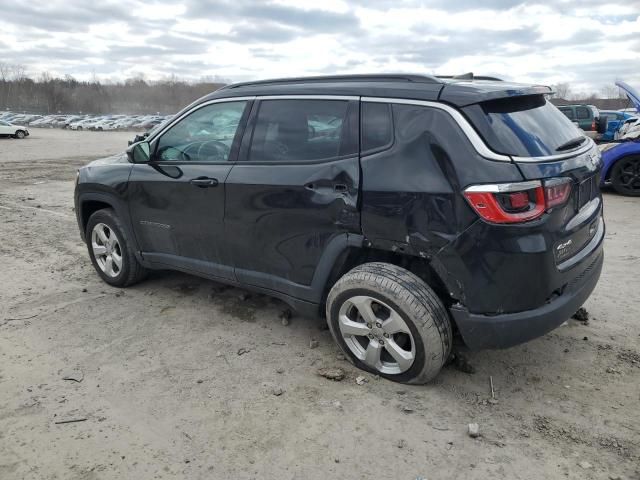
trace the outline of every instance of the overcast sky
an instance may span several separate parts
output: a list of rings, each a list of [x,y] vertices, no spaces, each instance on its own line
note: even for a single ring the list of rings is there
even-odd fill
[[[640,0],[613,1],[589,0],[522,2],[511,0],[432,0],[420,1],[366,0],[334,0],[261,2],[246,0],[186,0],[182,2],[159,0],[34,0],[23,2],[0,0],[0,62],[24,64],[31,75],[43,71],[85,79],[93,77],[116,80],[141,74],[152,80],[174,74],[194,81],[204,76],[217,76],[234,81],[283,76],[339,73],[402,72],[456,74],[471,71],[518,81],[545,83],[571,82],[576,90],[597,90],[619,78],[640,87]]]

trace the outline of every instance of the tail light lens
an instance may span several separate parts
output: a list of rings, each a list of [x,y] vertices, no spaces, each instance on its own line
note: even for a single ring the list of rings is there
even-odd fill
[[[595,131],[597,128],[596,121],[594,120],[596,119],[592,120],[591,129],[593,131]]]
[[[566,177],[560,178],[548,180],[544,182],[545,189],[546,205],[548,209],[565,204],[569,197],[571,192],[571,179]]]
[[[571,181],[568,177],[544,181],[535,181],[501,184],[471,186],[465,190],[464,196],[475,211],[485,220],[492,223],[520,223],[533,220],[543,215],[546,210],[562,205],[568,200],[571,192]]]

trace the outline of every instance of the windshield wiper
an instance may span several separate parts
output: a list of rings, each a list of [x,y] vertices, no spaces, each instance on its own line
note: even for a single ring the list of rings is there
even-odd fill
[[[586,141],[586,137],[585,136],[581,136],[570,140],[562,144],[556,148],[556,151],[562,151],[567,150],[580,145],[585,141]]]

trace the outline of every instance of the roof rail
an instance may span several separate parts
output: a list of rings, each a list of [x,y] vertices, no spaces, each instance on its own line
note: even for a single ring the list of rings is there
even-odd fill
[[[355,74],[351,75],[341,75],[317,76],[283,78],[244,82],[232,84],[222,87],[220,90],[251,86],[299,83],[317,83],[340,82],[403,82],[426,83],[442,83],[437,77],[429,75],[397,74]]]
[[[437,78],[445,79],[462,80],[480,80],[499,81],[503,81],[501,78],[489,76],[476,76],[471,72],[463,74],[455,75],[436,75]]]

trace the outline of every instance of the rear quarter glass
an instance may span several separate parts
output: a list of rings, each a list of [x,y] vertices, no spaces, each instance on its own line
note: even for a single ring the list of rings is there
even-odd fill
[[[568,118],[542,95],[512,97],[475,104],[462,109],[465,114],[492,150],[504,154],[525,157],[532,157],[553,155],[558,153],[558,147],[583,134]]]

